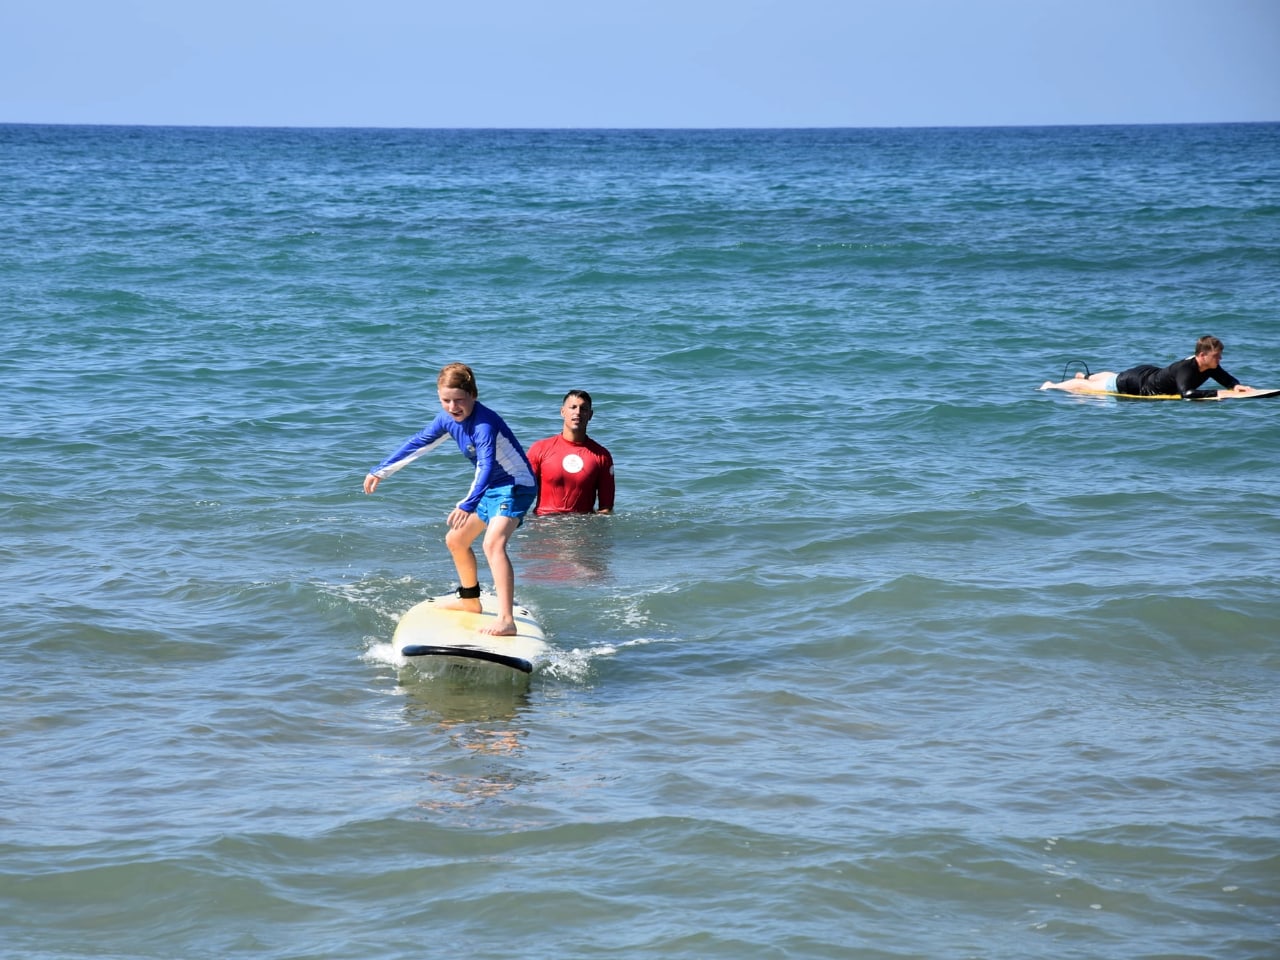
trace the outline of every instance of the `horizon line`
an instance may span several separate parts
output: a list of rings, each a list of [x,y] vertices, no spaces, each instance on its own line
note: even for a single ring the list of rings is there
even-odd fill
[[[454,125],[422,126],[367,124],[310,124],[129,122],[107,121],[16,121],[0,120],[0,127],[73,127],[232,130],[347,131],[486,132],[720,132],[890,130],[1024,129],[1131,127],[1216,126],[1275,125],[1280,119],[1262,120],[1112,121],[1013,123],[893,124],[854,125],[838,124],[806,125],[624,126],[602,125]]]

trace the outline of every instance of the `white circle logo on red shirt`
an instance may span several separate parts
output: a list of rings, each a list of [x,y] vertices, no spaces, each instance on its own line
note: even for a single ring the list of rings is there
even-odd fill
[[[584,467],[584,463],[581,457],[576,454],[567,454],[562,461],[562,466],[565,472],[573,474],[581,472]]]

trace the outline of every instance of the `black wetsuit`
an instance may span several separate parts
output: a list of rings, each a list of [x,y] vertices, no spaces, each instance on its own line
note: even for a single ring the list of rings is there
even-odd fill
[[[1216,391],[1195,389],[1211,378],[1228,390],[1240,382],[1221,367],[1201,372],[1194,357],[1189,357],[1162,368],[1152,365],[1142,365],[1123,371],[1117,375],[1116,388],[1117,393],[1144,396],[1177,394],[1186,399],[1192,399],[1216,396]]]

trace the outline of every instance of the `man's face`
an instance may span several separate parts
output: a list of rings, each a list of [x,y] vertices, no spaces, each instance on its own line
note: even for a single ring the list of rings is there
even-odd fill
[[[590,403],[581,397],[571,396],[565,400],[560,411],[565,427],[573,431],[585,430],[592,416],[592,408]]]
[[[1217,350],[1206,353],[1201,353],[1196,355],[1196,359],[1200,370],[1204,371],[1218,368],[1222,354],[1222,350]]]

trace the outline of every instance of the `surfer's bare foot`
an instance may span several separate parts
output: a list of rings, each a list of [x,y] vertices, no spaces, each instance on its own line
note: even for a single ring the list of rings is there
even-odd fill
[[[467,612],[476,613],[484,612],[480,599],[476,598],[453,598],[439,603],[439,609],[456,610]]]
[[[476,631],[486,635],[501,636],[513,636],[517,635],[517,628],[513,621],[507,620],[498,620],[491,624],[480,628]]]
[[[1046,380],[1038,389],[1043,390],[1052,389],[1055,385],[1052,381]]]

